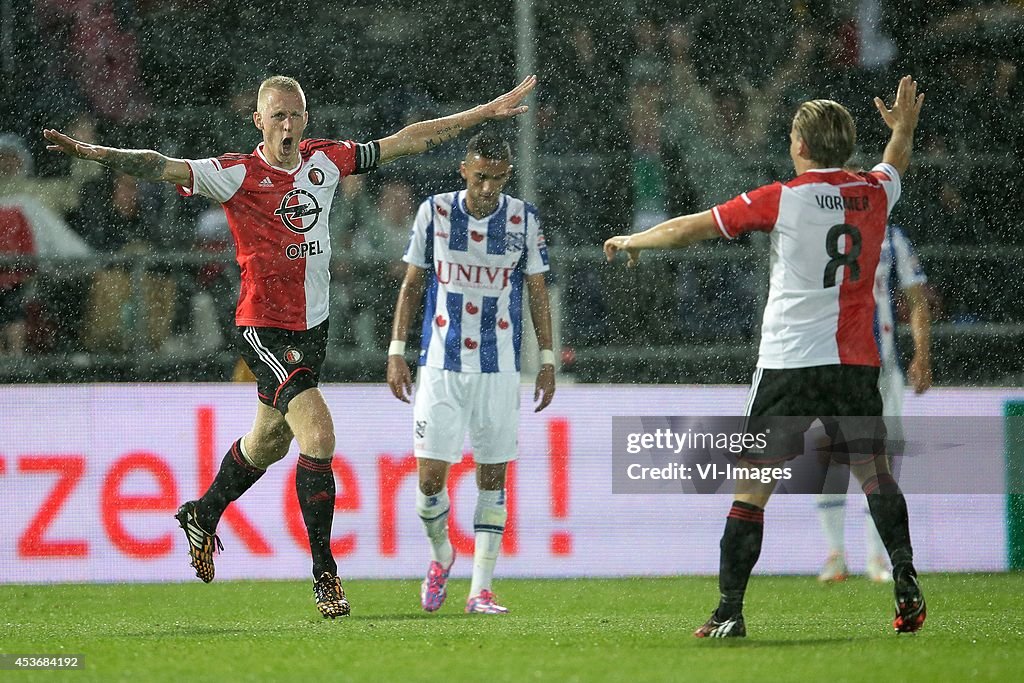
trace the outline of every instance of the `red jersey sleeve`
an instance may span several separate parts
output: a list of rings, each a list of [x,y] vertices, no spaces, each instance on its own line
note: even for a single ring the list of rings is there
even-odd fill
[[[782,189],[781,183],[773,183],[745,193],[714,207],[712,211],[716,224],[722,235],[728,239],[733,239],[744,233],[752,231],[770,232],[774,227],[778,219],[779,205]]]
[[[219,157],[200,160],[186,160],[190,173],[190,181],[188,186],[176,186],[180,195],[188,197],[196,195],[202,195],[223,203],[229,200],[241,186],[246,174],[246,163],[252,155],[236,154],[226,154]]]
[[[324,153],[338,168],[342,177],[366,172],[376,167],[379,159],[379,146],[376,142],[368,143],[358,143],[350,140],[340,141],[321,139],[310,139],[302,141],[300,151],[305,159],[317,151]]]
[[[901,196],[901,178],[896,168],[889,164],[883,162],[878,164],[872,168],[868,175],[875,179],[882,187],[886,195],[888,212],[891,212],[895,204]]]

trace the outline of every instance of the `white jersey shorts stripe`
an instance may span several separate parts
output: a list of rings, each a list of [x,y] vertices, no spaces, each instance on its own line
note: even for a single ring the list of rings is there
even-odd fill
[[[763,368],[757,367],[752,377],[751,386],[744,408],[743,416],[750,416],[750,412],[757,392],[758,385],[763,374]]]
[[[265,362],[271,369],[279,383],[284,383],[288,376],[288,372],[270,350],[265,347],[260,340],[255,327],[245,327],[243,331],[243,336],[251,345],[259,358]]]

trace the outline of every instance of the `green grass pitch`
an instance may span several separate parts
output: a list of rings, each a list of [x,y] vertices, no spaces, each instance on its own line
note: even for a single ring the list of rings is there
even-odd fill
[[[0,654],[83,654],[86,668],[79,671],[0,672],[3,680],[133,681],[430,681],[438,683],[461,681],[759,681],[915,681],[1020,680],[1024,659],[1024,574],[924,575],[922,583],[928,602],[929,618],[919,635],[893,634],[891,589],[856,578],[835,586],[821,586],[811,577],[753,577],[745,606],[749,638],[724,641],[696,640],[690,635],[716,604],[717,582],[709,577],[560,580],[498,580],[496,590],[513,613],[503,617],[462,614],[468,581],[451,581],[449,604],[432,616],[418,609],[418,581],[346,581],[353,616],[332,622],[318,617],[307,582],[216,582],[212,584],[0,586]]]

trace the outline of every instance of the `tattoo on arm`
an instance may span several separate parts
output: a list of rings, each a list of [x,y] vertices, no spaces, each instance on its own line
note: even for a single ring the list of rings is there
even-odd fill
[[[462,130],[462,126],[457,124],[451,124],[435,132],[436,137],[427,138],[426,143],[426,147],[428,150],[457,136]]]
[[[103,165],[144,180],[161,180],[168,161],[166,157],[152,150],[129,150],[111,149],[101,161]]]

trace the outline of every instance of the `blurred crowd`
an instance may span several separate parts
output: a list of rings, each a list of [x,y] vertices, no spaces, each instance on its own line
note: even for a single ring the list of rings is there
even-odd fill
[[[707,0],[700,2],[603,1],[580,4],[536,0],[538,197],[562,299],[563,336],[567,345],[648,344],[749,339],[756,333],[757,303],[765,287],[756,238],[709,246],[694,258],[657,260],[639,271],[601,268],[592,248],[627,227],[637,232],[678,213],[702,210],[763,183],[791,176],[787,138],[792,112],[804,99],[828,97],[848,105],[858,124],[858,163],[877,160],[887,133],[872,105],[873,96],[889,97],[900,73],[913,73],[929,97],[905,198],[893,216],[925,255],[936,318],[953,322],[1024,322],[1024,290],[1001,275],[1009,264],[992,256],[1002,248],[1024,247],[1019,179],[1024,140],[1024,3],[947,0]],[[220,207],[182,199],[171,189],[45,153],[40,128],[57,127],[80,139],[192,158],[252,150],[260,139],[249,120],[259,80],[275,73],[294,75],[305,86],[312,120],[307,135],[368,140],[498,93],[514,80],[517,31],[513,7],[403,0],[388,3],[189,0],[6,0],[8,26],[0,40],[3,92],[0,101],[0,259],[0,347],[0,355],[63,352],[175,351],[220,348],[231,328],[237,273],[229,259],[231,239]],[[385,346],[407,238],[417,204],[428,194],[459,188],[458,150],[452,144],[368,176],[345,179],[330,220],[334,234],[334,343],[373,349]],[[637,303],[631,284],[654,277],[664,284],[657,295]]]

